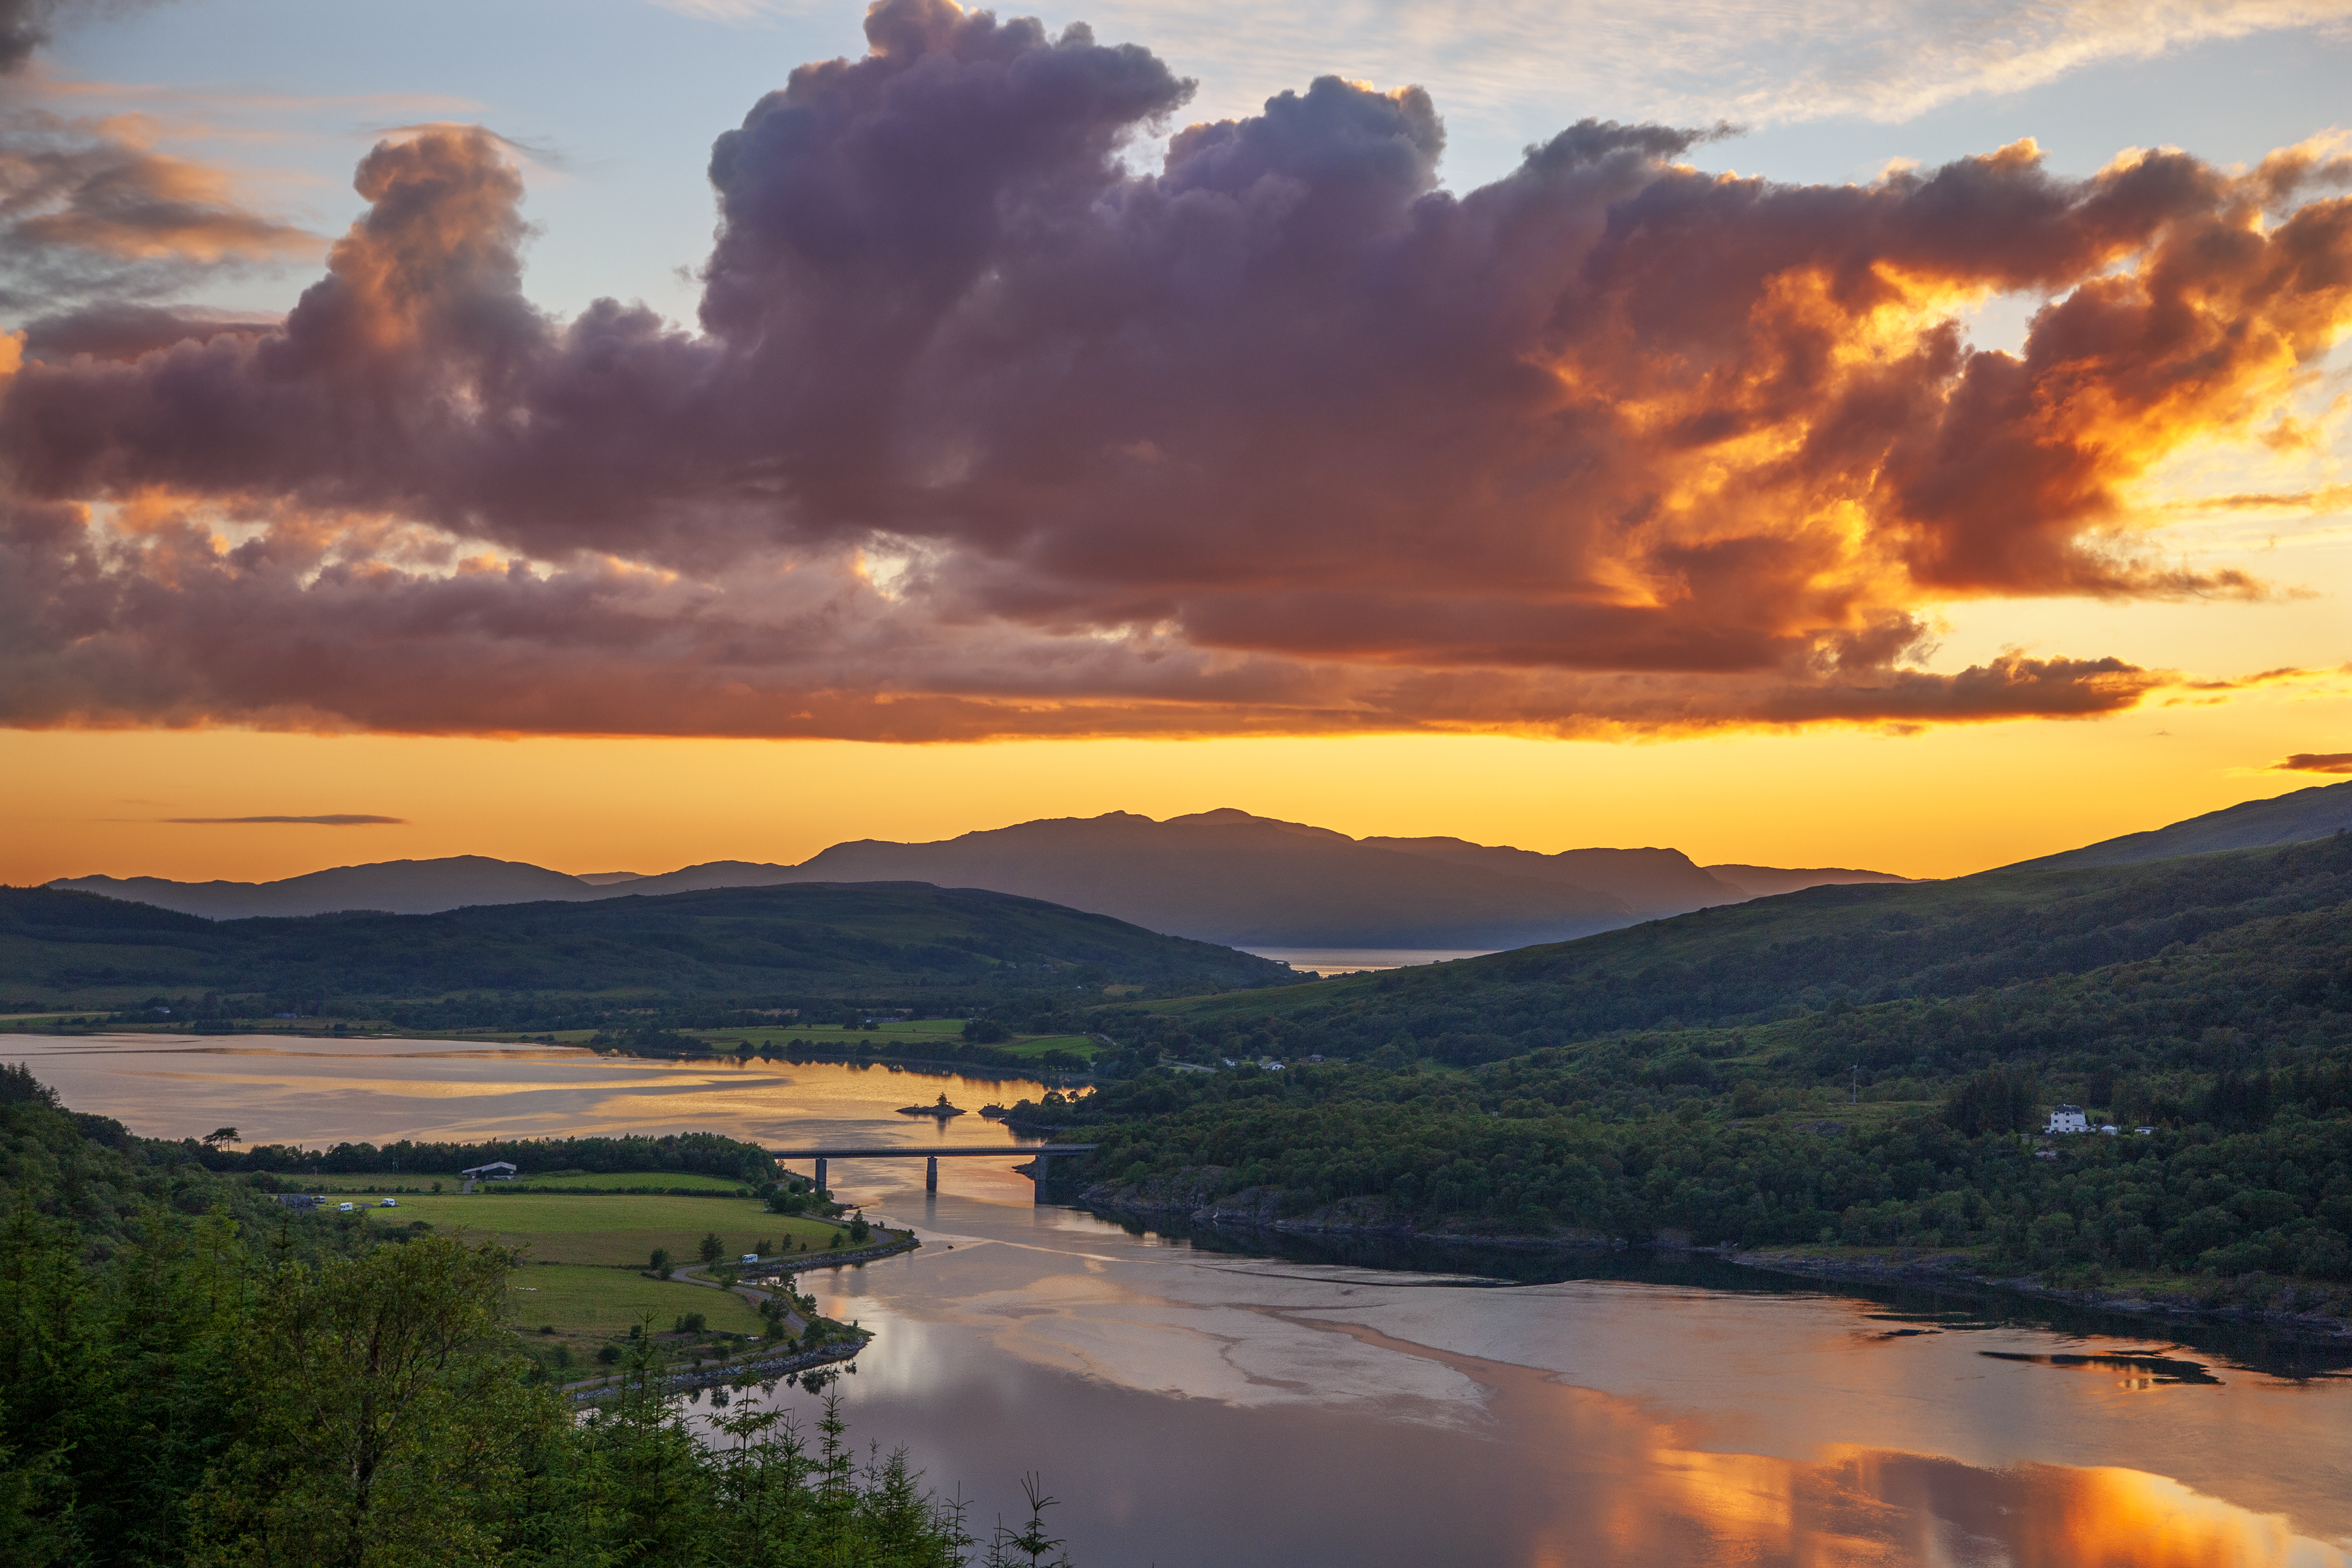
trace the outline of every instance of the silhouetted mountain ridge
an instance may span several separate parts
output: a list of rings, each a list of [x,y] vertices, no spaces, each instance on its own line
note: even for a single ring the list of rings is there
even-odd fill
[[[1750,883],[1715,875],[1675,848],[1580,848],[1549,855],[1448,837],[1353,837],[1329,829],[1224,808],[1159,820],[1130,813],[1033,821],[924,844],[866,839],[835,845],[797,866],[721,859],[654,876],[608,872],[578,878],[525,864],[473,856],[341,868],[272,883],[175,883],[158,879],[77,878],[49,884],[217,919],[308,915],[364,909],[409,915],[525,901],[576,901],[805,882],[907,882],[991,889],[1111,917],[1169,934],[1232,946],[1501,949],[1563,940],[1755,896]],[[1738,868],[1801,887],[1823,881],[1897,880],[1882,873]]]
[[[2308,788],[2270,799],[2248,802],[2148,831],[2123,836],[2075,849],[2016,863],[2004,870],[2034,870],[2133,864],[2203,853],[2270,847],[2319,838],[2352,827],[2352,782]]]

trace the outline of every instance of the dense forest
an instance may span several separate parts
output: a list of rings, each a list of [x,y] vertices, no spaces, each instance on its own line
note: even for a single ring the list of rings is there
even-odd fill
[[[802,1431],[754,1401],[739,1402],[699,1439],[667,1396],[653,1336],[640,1336],[617,1393],[584,1418],[517,1347],[504,1321],[511,1252],[408,1231],[375,1232],[346,1216],[290,1215],[245,1182],[208,1172],[179,1146],[131,1139],[110,1121],[69,1114],[23,1068],[0,1067],[0,1560],[23,1568],[213,1568],[268,1564],[447,1568],[472,1564],[929,1568],[1044,1563],[1056,1549],[1037,1510],[1019,1531],[999,1524],[984,1542],[897,1456],[860,1455],[832,1405],[814,1431]]]
[[[2113,868],[1987,875],[1948,884],[1828,888],[1487,959],[1104,1015],[1131,1071],[1082,1101],[1015,1108],[1020,1121],[1098,1141],[1090,1196],[1105,1205],[1458,1233],[1567,1234],[1635,1244],[1664,1237],[1745,1247],[1853,1246],[1952,1252],[1980,1270],[2095,1286],[2138,1279],[2267,1300],[2292,1279],[2352,1311],[2352,838]],[[2059,1102],[2080,1105],[2114,1134],[2036,1138]],[[1163,1058],[1234,1069],[1194,1073],[1149,1066]]]
[[[2147,1034],[2195,1037],[2207,1027],[2258,1028],[2270,1039],[2346,1038],[2352,1026],[2352,836],[2111,868],[1990,873],[1943,883],[1827,886],[1582,939],[1450,963],[1346,978],[1270,994],[1234,994],[1118,1015],[1119,1032],[1197,1061],[1234,1047],[1360,1057],[1394,1043],[1408,1055],[1468,1065],[1629,1031],[1770,1023],[1896,1000],[1926,1004],[1930,1055],[1954,1058],[2002,1045],[2058,1044],[2010,1038],[2020,1028],[2121,1042]],[[1874,1035],[1889,1051],[1924,1048],[1916,1036],[1898,1043]]]
[[[384,1020],[410,1029],[725,1026],[751,1013],[885,1000],[958,1014],[1015,995],[1190,994],[1297,981],[1286,966],[1225,947],[1160,935],[1112,919],[1000,893],[908,884],[800,884],[562,903],[489,905],[430,915],[353,914],[215,921],[92,894],[42,889],[0,889],[0,987],[12,1009],[167,1006],[173,1020],[199,1024],[288,1012],[304,1017]]]

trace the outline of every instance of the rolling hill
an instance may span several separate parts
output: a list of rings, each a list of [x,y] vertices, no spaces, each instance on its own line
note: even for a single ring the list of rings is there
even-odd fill
[[[1265,992],[1097,1009],[1097,1025],[1139,1070],[1167,1057],[1234,1071],[1141,1071],[1050,1116],[1056,1134],[1098,1144],[1076,1180],[1089,1204],[1143,1215],[1336,1233],[1530,1237],[1803,1249],[1828,1270],[1903,1268],[2116,1296],[2122,1305],[2230,1306],[2352,1321],[2352,833],[2127,865],[2000,871],[1938,884],[1824,887],[1517,952]],[[2063,1102],[2116,1135],[2032,1138]]]
[[[305,999],[430,997],[473,992],[678,997],[915,994],[964,997],[1119,984],[1157,992],[1282,984],[1292,978],[1284,966],[1244,953],[1148,931],[1118,921],[992,891],[907,885],[802,885],[594,900],[483,906],[427,915],[343,915],[215,921],[142,904],[55,889],[0,889],[0,971],[12,995],[221,992]]]
[[[2164,826],[2019,863],[2005,870],[2050,869],[2131,864],[2222,850],[2259,847],[2315,839],[2352,827],[2352,783],[2303,789],[2268,800],[2249,802]]]
[[[1887,1002],[1946,1000],[2054,985],[2130,964],[2170,965],[2177,989],[2194,973],[2218,1023],[2246,1029],[2245,1012],[2272,1016],[2267,992],[2352,1011],[2352,835],[2312,842],[2116,867],[1996,871],[1945,882],[1822,887],[1585,938],[1448,963],[1330,980],[1259,996],[1243,993],[1174,1005],[1219,1034],[1242,1018],[1277,1018],[1318,1052],[1354,1055],[1397,1040],[1450,1061],[1486,1060],[1624,1031],[1738,1026]]]

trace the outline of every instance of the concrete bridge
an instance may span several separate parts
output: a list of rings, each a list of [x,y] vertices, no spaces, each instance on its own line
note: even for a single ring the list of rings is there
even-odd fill
[[[934,1194],[938,1189],[938,1163],[940,1158],[1025,1156],[1034,1158],[1034,1178],[1039,1196],[1044,1193],[1051,1156],[1087,1153],[1098,1146],[1092,1143],[1051,1143],[1027,1146],[971,1146],[920,1148],[896,1146],[833,1146],[823,1148],[768,1151],[776,1161],[813,1160],[815,1188],[820,1194],[827,1191],[827,1166],[830,1160],[858,1158],[906,1159],[922,1158],[927,1161],[925,1190]]]

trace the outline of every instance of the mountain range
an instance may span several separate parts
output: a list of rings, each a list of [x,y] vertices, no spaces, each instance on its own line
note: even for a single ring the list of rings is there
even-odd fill
[[[79,877],[47,884],[218,920],[365,910],[420,914],[482,905],[600,900],[802,882],[919,882],[1014,894],[1112,917],[1166,934],[1241,947],[1497,949],[1573,938],[1681,912],[1816,885],[1904,879],[1867,869],[1698,866],[1675,848],[1586,848],[1549,855],[1447,837],[1352,837],[1331,830],[1223,809],[1158,821],[1130,813],[1034,821],[926,844],[863,840],[835,845],[798,866],[720,860],[650,877],[618,871],[574,876],[523,863],[471,856],[336,868],[273,882],[178,882],[154,878]]]
[[[359,910],[420,914],[476,906],[601,900],[804,882],[919,882],[1014,894],[1112,917],[1165,934],[1245,948],[1507,949],[1571,939],[1682,913],[1827,885],[1906,880],[1874,870],[1697,864],[1675,848],[1583,848],[1547,854],[1447,837],[1352,837],[1331,830],[1223,809],[1158,820],[1129,813],[1033,821],[924,844],[864,839],[835,845],[799,865],[718,860],[657,875],[614,872],[574,876],[523,863],[471,856],[342,867],[268,883],[184,883],[152,878],[79,877],[48,884],[215,919],[306,915]],[[2308,841],[2352,826],[2352,783],[2305,789],[2020,864],[2008,869],[2050,869],[2140,863],[2183,855]]]

